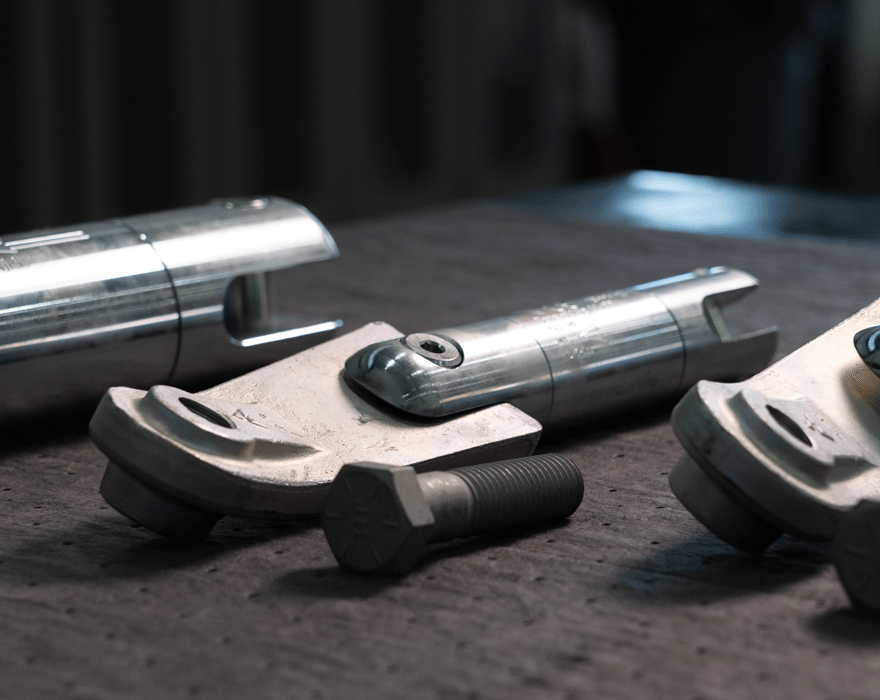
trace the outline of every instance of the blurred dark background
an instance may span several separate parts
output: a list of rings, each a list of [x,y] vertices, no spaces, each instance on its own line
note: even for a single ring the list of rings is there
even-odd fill
[[[880,3],[870,0],[735,1],[663,0],[4,0],[0,37],[0,84],[5,92],[0,115],[3,208],[0,233],[201,203],[213,197],[261,193],[289,196],[328,221],[367,216],[459,198],[493,196],[614,175],[636,169],[665,170],[848,193],[873,192],[880,182]]]

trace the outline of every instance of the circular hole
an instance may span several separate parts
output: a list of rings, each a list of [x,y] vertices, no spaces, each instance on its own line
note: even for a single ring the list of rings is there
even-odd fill
[[[794,437],[808,446],[812,446],[810,439],[796,422],[791,418],[781,411],[771,406],[767,406],[768,410],[770,414],[777,422],[781,426],[789,432]]]
[[[419,343],[419,345],[421,348],[428,352],[436,354],[442,354],[446,352],[445,346],[435,341],[431,340],[424,340]]]
[[[191,399],[184,397],[179,398],[180,403],[193,413],[201,417],[218,426],[230,429],[234,427],[228,420],[218,413],[207,407]]]

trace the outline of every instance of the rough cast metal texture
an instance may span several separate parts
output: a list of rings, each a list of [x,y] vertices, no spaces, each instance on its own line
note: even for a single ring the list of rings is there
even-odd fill
[[[854,335],[880,320],[880,299],[754,377],[736,385],[702,381],[685,396],[673,413],[673,426],[687,453],[669,480],[682,502],[712,530],[735,546],[748,551],[761,551],[783,531],[807,539],[832,539],[843,516],[864,499],[880,496],[880,379],[866,366],[853,344]]]
[[[584,502],[566,523],[519,535],[491,535],[466,545],[434,545],[422,566],[403,578],[388,581],[341,572],[318,525],[225,518],[201,543],[182,547],[130,522],[107,505],[97,491],[107,462],[81,425],[59,420],[5,439],[0,455],[0,697],[143,698],[434,698],[780,698],[853,700],[877,695],[878,623],[854,613],[830,561],[828,545],[782,536],[759,559],[740,553],[704,529],[668,490],[667,475],[681,454],[664,408],[553,437],[537,451],[562,453],[580,466],[586,483]],[[781,358],[876,299],[880,251],[873,246],[797,241],[774,242],[650,231],[550,220],[516,209],[469,205],[330,228],[343,254],[336,261],[284,274],[281,301],[290,311],[339,315],[350,329],[381,318],[403,332],[460,325],[545,303],[615,289],[717,263],[746,270],[761,280],[761,289],[725,311],[730,326],[746,333],[779,324]]]
[[[317,514],[330,483],[345,462],[374,461],[415,466],[418,470],[447,468],[532,454],[542,427],[510,404],[496,406],[447,419],[417,422],[361,398],[348,386],[341,371],[346,358],[364,345],[401,334],[394,327],[379,321],[198,394],[161,386],[145,391],[118,387],[108,391],[91,422],[91,436],[113,464],[145,485],[145,489],[130,488],[126,492],[107,482],[102,488],[110,503],[134,519],[163,533],[187,539],[205,535],[202,527],[192,531],[188,512],[177,505],[178,501],[213,514],[279,519]],[[169,509],[161,501],[161,494],[176,500],[172,507],[187,519],[176,531]],[[137,509],[148,498],[158,499],[151,510]]]
[[[755,278],[744,272],[723,267],[705,268],[628,288],[537,308],[463,326],[410,335],[363,348],[346,362],[346,373],[366,389],[400,409],[421,416],[443,416],[507,400],[540,421],[546,429],[575,424],[678,397],[699,379],[733,380],[747,378],[768,365],[778,343],[775,328],[733,339],[720,313],[720,307],[737,300],[759,286]]]

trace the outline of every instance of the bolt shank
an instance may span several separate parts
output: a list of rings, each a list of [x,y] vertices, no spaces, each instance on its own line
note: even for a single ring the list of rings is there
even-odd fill
[[[420,474],[418,480],[421,490],[435,520],[435,525],[429,538],[428,542],[440,542],[464,535],[471,527],[474,506],[473,494],[466,481],[454,473],[437,471]]]

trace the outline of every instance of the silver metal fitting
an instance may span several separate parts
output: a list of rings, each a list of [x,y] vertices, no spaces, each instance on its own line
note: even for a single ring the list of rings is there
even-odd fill
[[[344,364],[348,376],[373,394],[403,411],[425,417],[445,416],[497,403],[509,402],[542,423],[545,429],[626,410],[679,396],[699,379],[742,379],[766,367],[776,349],[777,335],[775,328],[733,339],[719,310],[757,287],[757,279],[739,270],[714,267],[617,291],[458,327],[411,335],[362,348]]]
[[[745,551],[759,553],[784,532],[806,539],[831,540],[844,517],[864,499],[877,499],[880,489],[880,380],[871,364],[873,353],[869,341],[880,318],[880,299],[749,380],[739,383],[698,382],[673,409],[672,426],[686,453],[670,474],[670,488],[691,513],[722,539]]]
[[[342,323],[334,319],[313,319],[280,314],[272,302],[267,273],[339,255],[336,244],[322,224],[304,208],[281,198],[227,199],[200,206],[69,227],[3,236],[0,244],[0,424],[80,404],[96,404],[108,387],[121,384],[145,389],[153,385],[216,380],[279,359],[330,337]]]
[[[583,499],[584,485],[582,474],[572,461],[558,455],[542,455],[418,475],[411,467],[365,463],[344,465],[328,493],[321,515],[322,523],[332,551],[342,567],[360,573],[383,575],[403,574],[414,567],[426,544],[529,524],[566,518],[575,511]]]
[[[89,428],[96,445],[111,459],[100,488],[108,503],[128,517],[161,534],[183,540],[201,539],[225,515],[281,520],[318,514],[330,484],[345,463],[371,461],[415,466],[420,470],[441,469],[529,455],[534,449],[542,429],[538,423],[510,405],[501,405],[439,420],[414,421],[350,388],[342,373],[345,359],[364,345],[400,336],[400,332],[384,323],[374,323],[197,394],[162,385],[146,391],[123,387],[110,388],[98,407]]]

